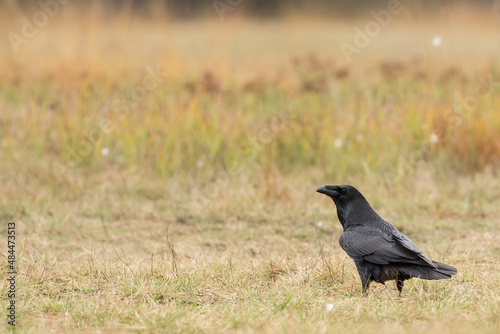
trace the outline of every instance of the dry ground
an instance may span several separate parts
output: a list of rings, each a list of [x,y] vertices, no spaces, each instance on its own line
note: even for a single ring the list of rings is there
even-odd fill
[[[7,222],[16,221],[18,269],[17,294],[17,325],[19,332],[42,332],[297,333],[374,332],[499,333],[500,308],[500,182],[498,171],[500,154],[499,31],[494,14],[440,13],[436,18],[415,18],[405,11],[348,65],[339,52],[339,42],[353,40],[353,26],[362,26],[369,17],[350,22],[322,19],[291,18],[274,22],[247,21],[235,16],[224,21],[172,22],[163,17],[147,21],[134,17],[82,19],[70,4],[15,55],[3,39],[0,92],[0,253],[7,269]],[[362,297],[355,267],[336,242],[341,231],[332,201],[314,191],[319,185],[349,183],[358,187],[378,212],[416,242],[430,258],[456,266],[460,272],[449,281],[409,281],[401,298],[393,285],[373,285],[369,297]],[[161,70],[159,83],[140,96],[149,67]],[[1,23],[3,32],[20,30],[16,12]],[[1,271],[2,309],[8,307],[6,271]],[[430,41],[441,34],[444,44],[435,48]],[[6,332],[6,320],[0,326]]]

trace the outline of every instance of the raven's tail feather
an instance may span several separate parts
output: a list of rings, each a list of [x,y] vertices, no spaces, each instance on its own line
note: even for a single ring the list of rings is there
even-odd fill
[[[433,261],[433,262],[438,268],[437,270],[441,273],[447,275],[451,276],[450,277],[456,274],[457,274],[457,269],[449,265]]]
[[[457,273],[457,269],[451,266],[441,263],[432,261],[438,268],[432,268],[424,266],[414,265],[409,265],[399,266],[398,269],[399,271],[412,277],[430,280],[448,279]]]

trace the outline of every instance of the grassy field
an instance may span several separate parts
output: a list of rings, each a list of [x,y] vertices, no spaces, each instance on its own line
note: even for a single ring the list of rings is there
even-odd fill
[[[500,84],[499,14],[457,10],[421,17],[403,11],[348,63],[338,48],[341,42],[353,42],[355,26],[362,27],[373,18],[366,16],[351,21],[290,16],[276,21],[253,21],[239,17],[236,9],[222,21],[215,17],[196,21],[176,22],[161,16],[148,20],[126,14],[110,18],[97,7],[87,18],[78,14],[80,9],[69,4],[15,51],[7,38],[0,40],[0,221],[2,309],[8,308],[7,223],[16,221],[17,277],[17,328],[18,332],[281,333],[402,333],[498,333],[500,329]],[[341,230],[333,202],[314,191],[324,184],[352,184],[359,189],[378,212],[417,243],[430,258],[458,267],[459,273],[449,281],[408,281],[400,298],[393,284],[372,284],[370,295],[363,298],[354,265],[337,243]],[[0,20],[3,35],[21,32],[20,14],[14,11]],[[5,317],[0,326],[2,332],[9,330]],[[437,35],[443,40],[438,47],[431,42]]]

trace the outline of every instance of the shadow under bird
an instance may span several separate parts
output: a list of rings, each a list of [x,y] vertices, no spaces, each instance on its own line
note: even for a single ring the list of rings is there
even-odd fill
[[[413,278],[419,278],[429,280],[449,279],[458,272],[455,267],[433,261],[426,257],[418,246],[391,224],[383,219],[375,212],[362,194],[355,187],[348,185],[335,186],[328,185],[315,190],[320,193],[328,196],[334,201],[337,208],[337,214],[344,231],[339,238],[340,245],[343,249],[354,261],[361,280],[363,294],[366,294],[371,281],[383,284],[389,280],[395,280],[400,296],[405,280]]]

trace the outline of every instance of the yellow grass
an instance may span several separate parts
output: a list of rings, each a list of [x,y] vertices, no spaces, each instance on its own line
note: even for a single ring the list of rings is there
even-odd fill
[[[7,222],[16,221],[18,270],[17,281],[17,325],[19,332],[232,332],[277,333],[387,332],[490,333],[499,332],[500,298],[500,235],[498,166],[500,162],[500,79],[497,14],[454,10],[428,18],[404,11],[348,64],[340,51],[339,42],[352,42],[355,26],[363,27],[371,16],[351,20],[292,16],[274,21],[258,21],[241,18],[236,11],[221,22],[216,17],[179,23],[159,14],[148,20],[132,15],[107,16],[100,7],[84,9],[69,4],[15,54],[6,38],[1,42],[0,87],[0,203],[2,259],[7,269]],[[314,191],[318,186],[342,183],[355,184],[382,216],[414,240],[431,258],[456,266],[460,271],[451,281],[409,281],[399,299],[394,285],[373,285],[369,297],[362,297],[355,266],[337,244],[341,231],[332,202]],[[20,32],[19,13],[14,10],[0,25],[3,32]],[[1,273],[2,309],[8,307],[6,269]],[[443,45],[434,48],[431,40],[440,34]],[[92,15],[78,15],[83,10],[92,11]],[[4,320],[0,328],[9,329]]]

